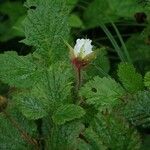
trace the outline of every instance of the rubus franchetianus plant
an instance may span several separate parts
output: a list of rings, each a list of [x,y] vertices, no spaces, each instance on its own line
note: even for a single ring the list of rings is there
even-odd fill
[[[137,11],[144,10],[142,6],[137,4],[135,0],[123,2],[113,0],[113,8],[117,8],[121,10],[113,15],[114,10],[108,7],[112,1],[95,0],[90,4],[84,14],[85,23],[89,19],[89,25],[87,22],[87,28],[98,25],[104,30],[111,42],[121,62],[113,73],[113,78],[109,72],[110,64],[107,55],[107,48],[101,47],[94,50],[93,46],[95,45],[94,41],[87,38],[77,38],[76,43],[74,47],[70,46],[72,35],[70,30],[72,26],[84,28],[80,19],[72,13],[73,7],[77,4],[77,0],[27,0],[24,5],[27,7],[27,15],[23,22],[23,30],[25,37],[21,42],[31,47],[32,53],[25,56],[19,55],[15,51],[10,51],[0,54],[0,80],[4,83],[8,85],[10,89],[9,94],[0,96],[0,149],[3,150],[99,150],[141,150],[143,144],[142,139],[142,135],[139,129],[146,129],[150,127],[150,90],[150,72],[147,72],[143,77],[136,69],[132,63],[136,62],[128,50],[132,47],[129,39],[130,44],[126,46],[117,28],[113,22],[118,21],[120,17],[128,19]],[[113,27],[120,41],[121,46],[118,45],[115,39],[106,27],[105,23],[110,23]],[[110,12],[105,10],[98,15],[94,15],[99,11],[99,7],[104,9],[108,8]],[[79,24],[70,23],[74,19]],[[102,16],[111,16],[112,20],[109,19]],[[127,6],[123,13],[122,6]],[[134,4],[137,9],[133,9]],[[128,12],[128,7],[132,9]]]

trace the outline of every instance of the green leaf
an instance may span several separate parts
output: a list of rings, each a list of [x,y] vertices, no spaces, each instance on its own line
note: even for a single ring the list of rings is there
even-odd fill
[[[69,23],[71,27],[76,28],[83,28],[83,23],[79,17],[75,14],[71,14],[69,18]]]
[[[97,139],[97,141],[96,143],[100,142],[106,147],[105,149],[117,150],[124,149],[124,148],[128,150],[139,150],[141,144],[139,135],[136,130],[135,130],[129,126],[127,122],[122,118],[121,118],[117,115],[113,114],[109,115],[103,115],[100,113],[97,114],[97,115],[91,123],[91,126],[89,127],[91,131]],[[90,139],[92,140],[94,141],[94,138]],[[89,144],[90,142],[90,140],[89,139]],[[96,146],[95,144],[94,146]]]
[[[71,89],[72,88],[70,80],[71,77],[70,70],[65,67],[62,62],[62,64],[53,65],[47,70],[43,70],[43,71],[38,81],[38,83],[33,86],[32,89],[24,91],[21,92],[23,93],[16,93],[13,98],[15,102],[19,109],[23,114],[25,116],[29,119],[37,119],[42,118],[48,115],[49,112],[52,112],[51,113],[57,109],[57,108],[63,104],[68,103],[69,103],[70,99]]]
[[[25,92],[21,94],[19,94],[16,96],[14,96],[14,101],[15,99],[16,104],[20,111],[26,118],[35,120],[40,118],[44,118],[43,117],[48,115],[49,108],[49,104],[50,104],[48,100],[49,99],[44,98],[40,99],[37,95],[40,93],[36,92],[38,93],[33,93],[33,91],[29,92],[31,93],[25,93]]]
[[[124,87],[125,87],[127,91],[132,92],[136,92],[143,89],[143,80],[141,74],[137,73],[133,65],[131,64],[125,63],[121,63],[120,65],[119,63],[118,69],[118,73],[119,79],[122,83]]]
[[[73,122],[69,122],[63,125],[55,126],[52,128],[51,134],[49,134],[49,138],[47,140],[47,147],[48,149],[57,150],[73,150],[78,148],[79,136],[79,135],[84,129],[84,125],[77,121],[71,121]]]
[[[144,79],[144,83],[146,87],[150,88],[150,71],[146,73]]]
[[[37,82],[40,77],[40,71],[37,66],[33,61],[32,55],[22,56],[18,56],[16,52],[7,52],[3,54],[0,54],[0,65],[1,63],[0,72],[0,78],[4,83],[8,83],[11,86],[13,86],[21,88],[27,88],[33,86]]]
[[[106,150],[106,149],[105,145],[104,145],[99,137],[95,131],[94,133],[94,130],[90,127],[86,129],[84,133],[84,135],[90,144],[91,148],[91,150],[93,149],[94,150]]]
[[[59,107],[53,115],[53,120],[55,123],[61,125],[59,124],[64,124],[65,122],[70,121],[75,119],[80,118],[85,115],[85,112],[83,108],[79,106],[72,104],[66,104],[68,105],[64,105],[60,107]]]
[[[67,5],[72,9],[75,7],[78,1],[79,0],[66,0]]]
[[[44,90],[45,86],[46,83],[47,91],[46,91],[48,95],[50,100],[53,104],[52,110],[57,110],[55,109],[59,107],[57,106],[61,106],[61,104],[66,104],[72,102],[71,97],[72,81],[71,82],[72,77],[72,73],[70,69],[66,64],[61,61],[61,62],[58,63],[50,66],[49,68],[46,72],[46,74],[41,82],[43,83],[43,88]]]
[[[149,53],[150,46],[148,42],[149,42],[149,33],[150,29],[148,30],[146,29],[142,32],[144,33],[136,34],[132,35],[127,41],[126,43],[125,43],[131,58],[133,63],[137,66],[138,66],[138,69],[142,71],[140,72],[144,72],[150,70],[150,64],[149,66],[150,60],[150,51]]]
[[[149,108],[150,104],[150,92],[148,91],[142,91],[140,92],[139,92],[132,97],[134,98],[129,99],[129,101],[125,107],[126,108],[123,108],[124,115],[133,125],[143,127],[143,128],[150,127],[150,106]]]
[[[43,58],[47,63],[52,62],[53,58],[55,61],[59,59],[63,60],[63,58],[66,58],[67,50],[63,41],[64,39],[66,42],[69,36],[68,17],[69,11],[70,9],[67,4],[62,1],[58,0],[50,0],[34,1],[28,0],[26,4],[28,8],[28,15],[26,18],[24,22],[25,36],[26,37],[23,41],[24,43],[28,45],[33,46],[36,48],[36,53],[41,55]],[[31,5],[32,6],[33,6],[37,9],[32,9]]]
[[[114,80],[110,78],[106,78],[106,77],[101,78],[97,76],[92,80],[85,84],[84,86],[81,90],[81,95],[87,98],[86,101],[88,104],[92,104],[93,105],[98,109],[102,111],[106,109],[109,111],[115,106],[120,103],[120,98],[123,96],[124,92],[123,88]]]
[[[81,139],[79,139],[78,142],[77,149],[80,150],[91,150],[91,146],[87,143],[85,143],[87,142]]]
[[[21,149],[22,150],[27,150],[34,149],[34,144],[33,146],[30,142],[29,144],[27,140],[22,134],[23,133],[19,131],[10,120],[7,116],[1,113],[0,116],[0,149],[11,150],[17,150]],[[23,131],[27,133],[30,137],[35,138],[37,135],[37,130],[35,122],[29,121],[20,114],[15,107],[8,107],[10,108],[6,111],[8,115],[9,113],[9,118],[13,119],[13,121],[17,122],[17,123],[21,128]]]
[[[14,28],[12,27],[16,26],[16,22],[18,25],[19,26],[21,26],[21,22],[19,21],[22,17],[23,16],[25,15],[25,8],[24,8],[22,3],[20,2],[10,2],[9,1],[2,3],[0,6],[0,12],[2,13],[2,17],[4,15],[8,16],[8,18],[1,21],[0,24],[0,41],[6,41],[11,39],[17,36],[23,36],[23,34],[22,33],[18,31]]]
[[[142,5],[138,4],[139,3],[135,0],[130,0],[122,1],[120,4],[120,1],[114,0],[94,0],[89,6],[85,12],[84,16],[86,23],[88,27],[92,27],[99,26],[101,22],[102,23],[109,23],[110,21],[110,20],[114,22],[118,21],[121,18],[130,19],[134,19],[134,17],[135,13],[143,11]]]

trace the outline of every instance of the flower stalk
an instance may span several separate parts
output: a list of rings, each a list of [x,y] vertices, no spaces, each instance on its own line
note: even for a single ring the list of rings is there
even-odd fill
[[[67,46],[68,46],[70,51],[70,55],[71,61],[75,69],[77,76],[77,91],[79,90],[82,85],[82,70],[90,63],[93,58],[95,58],[95,54],[92,49],[93,48],[93,44],[92,46],[91,43],[92,41],[89,39],[77,39],[74,48],[72,48],[69,44],[65,42]]]

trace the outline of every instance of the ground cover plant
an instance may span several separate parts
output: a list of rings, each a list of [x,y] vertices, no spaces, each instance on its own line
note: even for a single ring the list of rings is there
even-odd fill
[[[149,150],[150,144],[150,40],[150,0],[127,0],[123,1],[117,0],[28,0],[24,1],[16,0],[0,0],[0,149],[3,150],[105,150]]]

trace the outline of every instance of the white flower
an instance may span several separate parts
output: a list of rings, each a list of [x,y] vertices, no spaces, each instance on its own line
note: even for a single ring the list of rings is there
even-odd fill
[[[75,57],[81,57],[82,59],[88,55],[89,54],[93,52],[92,50],[93,46],[91,44],[92,40],[88,39],[77,39],[76,41],[76,45],[74,47],[74,53]]]

